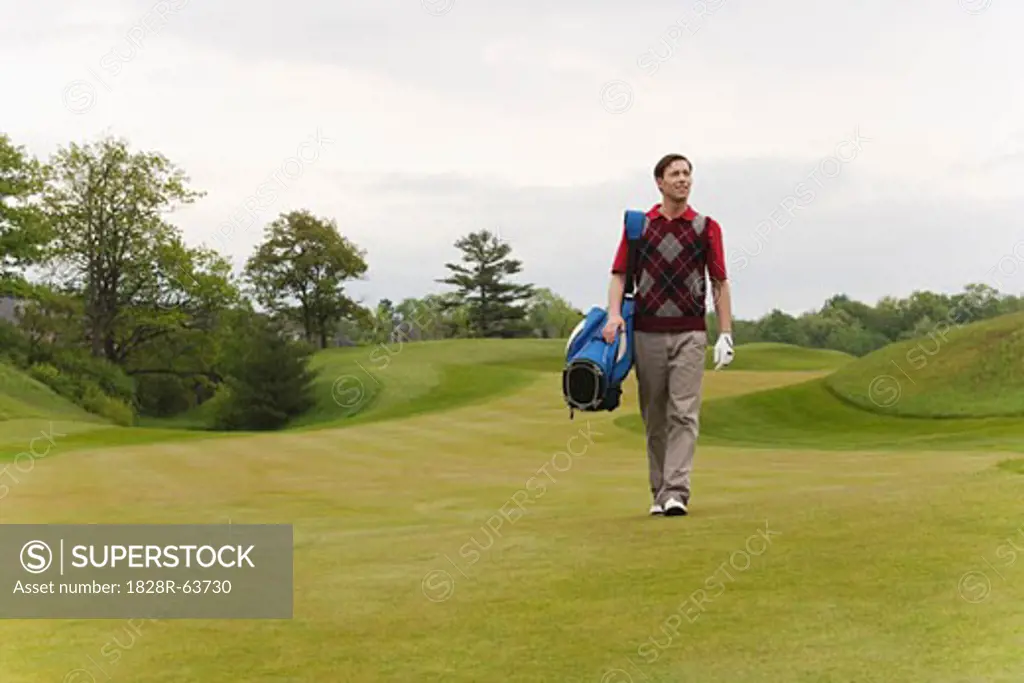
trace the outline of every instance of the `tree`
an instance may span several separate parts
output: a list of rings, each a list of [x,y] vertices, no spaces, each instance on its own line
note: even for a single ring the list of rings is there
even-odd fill
[[[225,398],[218,404],[215,421],[215,428],[229,430],[269,430],[281,428],[291,419],[300,415],[315,405],[314,385],[317,374],[308,366],[313,349],[308,343],[292,341],[286,337],[280,323],[253,316],[243,337],[239,342],[235,359],[228,369],[230,375],[226,381]]]
[[[410,340],[430,340],[466,337],[470,335],[468,307],[453,293],[429,294],[421,298],[405,298],[394,309],[396,324],[394,330],[395,336],[403,341]]]
[[[44,201],[52,237],[46,256],[60,271],[63,280],[57,283],[63,290],[82,296],[86,332],[93,356],[121,363],[146,343],[177,331],[196,327],[207,330],[215,312],[236,298],[237,290],[229,280],[230,264],[212,250],[186,248],[176,228],[165,221],[162,215],[205,194],[188,188],[185,174],[160,153],[131,152],[126,141],[107,137],[99,142],[59,149],[47,168]]]
[[[952,297],[953,309],[948,315],[949,323],[964,324],[992,317],[999,314],[1000,308],[1000,298],[997,290],[987,285],[979,283],[972,283],[965,286],[964,292]]]
[[[0,282],[1,294],[16,294],[24,292],[26,283],[19,270],[39,263],[43,255],[43,248],[47,240],[44,218],[35,200],[43,188],[42,166],[34,159],[29,158],[22,147],[15,147],[6,134],[0,134]]]
[[[373,341],[377,343],[391,341],[399,321],[399,317],[392,301],[387,298],[382,298],[379,302],[374,312],[373,325]]]
[[[800,321],[778,309],[774,309],[757,323],[757,331],[759,341],[767,342],[786,343],[804,346],[809,344],[808,334],[801,328]]]
[[[45,287],[36,287],[24,305],[18,317],[18,324],[29,344],[30,352],[27,359],[30,364],[38,360],[48,358],[52,350],[59,348],[80,348],[84,337],[82,302],[80,298],[51,290]]]
[[[556,294],[550,288],[540,288],[535,291],[529,302],[528,313],[528,320],[533,333],[543,338],[567,338],[579,321],[584,317],[584,313],[575,308],[564,298]]]
[[[394,309],[394,313],[397,319],[397,331],[403,341],[434,339],[439,336],[440,322],[439,316],[440,308],[431,306],[426,298],[418,299],[410,297],[402,300]]]
[[[309,343],[319,336],[320,348],[326,348],[328,339],[334,332],[339,321],[354,314],[357,304],[343,293],[345,282],[362,276],[367,270],[364,252],[340,234],[334,221],[316,217],[306,210],[284,213],[266,228],[264,241],[246,263],[245,274],[253,289],[258,302],[267,309],[291,318],[300,324]]]
[[[463,252],[462,262],[467,265],[448,263],[444,265],[453,273],[449,277],[436,281],[459,288],[454,293],[454,305],[467,305],[472,335],[485,337],[518,335],[526,332],[525,318],[527,313],[525,301],[534,293],[532,285],[506,282],[505,277],[520,273],[522,266],[521,262],[510,257],[511,247],[489,231],[483,230],[466,235],[455,242],[455,247]]]

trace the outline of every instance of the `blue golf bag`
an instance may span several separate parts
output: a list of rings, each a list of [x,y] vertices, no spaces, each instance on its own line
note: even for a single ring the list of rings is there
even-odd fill
[[[607,309],[595,306],[591,308],[584,318],[573,330],[566,345],[566,363],[562,376],[563,397],[570,410],[570,420],[576,410],[587,412],[616,410],[620,403],[622,382],[627,378],[634,364],[633,331],[635,306],[634,295],[634,281],[636,247],[646,227],[648,219],[643,211],[626,210],[624,220],[628,249],[626,280],[621,312],[625,326],[611,343],[604,341],[603,331],[608,319]]]

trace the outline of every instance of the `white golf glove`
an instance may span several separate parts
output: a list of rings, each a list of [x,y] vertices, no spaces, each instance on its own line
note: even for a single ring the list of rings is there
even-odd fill
[[[715,371],[730,364],[734,358],[733,341],[730,333],[722,333],[719,336],[715,345],[713,354],[715,365]]]

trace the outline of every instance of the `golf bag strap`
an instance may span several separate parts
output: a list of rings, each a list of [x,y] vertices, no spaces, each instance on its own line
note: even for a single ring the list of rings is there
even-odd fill
[[[632,239],[629,237],[628,230],[625,231],[628,244],[627,263],[624,290],[624,295],[634,295],[636,290],[635,275],[636,277],[636,263],[638,258],[639,244],[642,238]]]
[[[628,229],[625,231],[628,243],[627,265],[624,290],[624,295],[631,295],[635,296],[636,288],[635,278],[636,274],[636,263],[639,256],[639,244],[643,239],[644,232],[646,232],[647,224],[645,223],[644,230],[637,239],[629,239]],[[706,244],[708,238],[706,229],[708,217],[697,212],[692,222],[695,231],[698,237]]]

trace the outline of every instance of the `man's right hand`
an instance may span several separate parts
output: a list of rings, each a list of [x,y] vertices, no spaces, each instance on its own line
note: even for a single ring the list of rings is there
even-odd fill
[[[625,329],[625,322],[621,315],[609,315],[608,320],[603,330],[603,337],[606,342],[610,344],[614,341],[617,333],[621,330]]]

